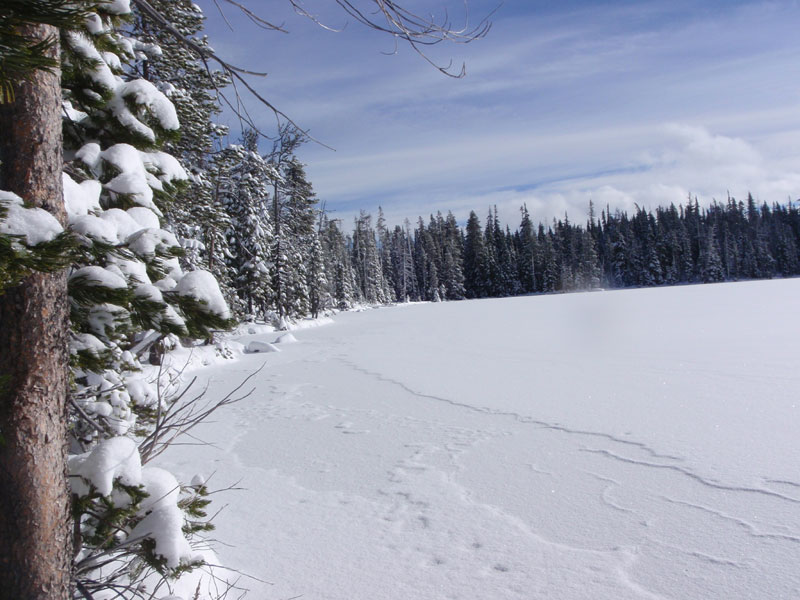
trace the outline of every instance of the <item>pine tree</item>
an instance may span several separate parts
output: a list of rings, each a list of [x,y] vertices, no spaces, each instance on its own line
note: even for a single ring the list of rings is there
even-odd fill
[[[700,275],[704,283],[713,282],[724,281],[724,272],[718,244],[716,237],[716,230],[713,226],[708,231],[700,256]]]
[[[310,293],[308,288],[310,253],[315,244],[316,197],[311,184],[307,179],[304,165],[293,155],[285,164],[281,175],[283,199],[279,204],[282,210],[279,218],[282,225],[278,236],[279,240],[275,247],[280,249],[280,260],[276,260],[276,266],[273,272],[273,284],[282,292],[277,307],[280,315],[297,316],[304,316],[310,312]]]
[[[579,289],[591,289],[599,286],[601,271],[593,237],[590,231],[588,230],[579,233],[578,275]]]
[[[480,222],[475,212],[471,211],[467,222],[464,246],[464,284],[467,298],[482,298],[490,295],[490,284],[486,246]]]
[[[0,597],[38,600],[69,597],[73,548],[66,466],[68,367],[67,358],[67,287],[65,274],[58,263],[45,270],[58,272],[27,274],[9,264],[16,258],[12,240],[0,234],[0,259],[9,266],[0,269],[0,274],[10,277],[0,287],[0,452],[0,587]],[[0,186],[6,201],[12,192],[37,210],[46,211],[57,228],[67,223],[62,198],[59,45],[57,27],[68,23],[53,22],[50,4],[20,2],[4,8],[0,21],[0,105]],[[60,9],[69,9],[69,4],[61,3]]]
[[[236,310],[251,319],[265,319],[269,317],[269,308],[274,301],[270,278],[271,246],[273,231],[268,207],[271,178],[278,177],[273,168],[258,154],[255,133],[247,130],[244,136],[243,145],[230,145],[216,156],[217,179],[219,188],[218,195],[230,218],[230,227],[227,234],[230,253],[227,259],[229,277],[236,292],[239,304]]]
[[[526,205],[521,208],[521,220],[518,237],[518,247],[517,251],[518,265],[517,270],[522,292],[527,293],[535,292],[537,288],[536,283],[536,237],[533,224]]]
[[[350,253],[347,240],[339,228],[338,221],[329,219],[323,214],[320,229],[320,242],[322,247],[326,273],[330,274],[328,278],[328,293],[332,299],[336,308],[343,310],[350,308],[360,301],[360,296],[351,262]]]
[[[404,296],[399,297],[396,295],[395,274],[393,266],[392,253],[392,246],[389,232],[386,223],[382,208],[379,205],[378,212],[378,218],[376,222],[376,228],[378,251],[380,256],[381,270],[383,277],[383,295],[389,302],[396,301],[400,301]]]
[[[409,220],[405,219],[404,228],[396,226],[391,238],[392,270],[394,274],[393,278],[395,285],[395,298],[400,302],[406,302],[410,300],[419,300],[420,296],[418,288],[413,247]]]
[[[317,318],[321,312],[334,307],[333,299],[328,287],[329,280],[326,269],[321,240],[319,235],[315,234],[310,238],[308,252],[308,261],[306,286],[308,291],[310,317]]]
[[[165,208],[165,219],[168,230],[175,234],[184,250],[181,262],[188,269],[204,268],[215,274],[230,298],[224,258],[228,253],[225,233],[229,226],[228,216],[215,194],[214,165],[210,158],[212,152],[221,146],[221,139],[227,132],[226,128],[213,122],[219,111],[218,92],[230,82],[221,71],[210,71],[198,55],[148,15],[140,13],[135,4],[134,30],[141,43],[158,46],[160,52],[138,53],[134,72],[163,91],[174,105],[181,125],[179,138],[165,143],[164,149],[177,157],[189,177],[186,183]],[[150,5],[198,48],[210,52],[207,38],[201,35],[205,18],[200,8],[190,0],[150,0]]]
[[[141,359],[167,336],[209,337],[212,329],[229,325],[228,310],[213,277],[205,271],[186,273],[177,260],[182,251],[173,235],[161,228],[162,211],[187,176],[176,159],[162,150],[166,140],[175,140],[178,122],[174,106],[154,85],[132,74],[135,51],[157,54],[157,47],[139,44],[124,32],[126,3],[81,6],[81,19],[61,29],[61,56],[55,60],[56,29],[42,48],[53,53],[52,75],[62,66],[61,86],[52,78],[51,97],[34,113],[24,115],[4,132],[25,128],[36,133],[37,141],[51,156],[35,178],[48,187],[56,176],[59,186],[48,190],[49,202],[64,197],[52,207],[64,211],[76,244],[68,279],[71,371],[74,410],[70,415],[71,450],[79,452],[70,462],[73,479],[80,478],[79,463],[96,448],[127,433],[144,432],[163,399],[138,373]],[[53,408],[52,418],[42,414],[42,423],[67,425],[62,391],[67,378],[59,375],[66,365],[66,304],[54,304],[46,308],[25,302],[40,314],[34,324],[15,318],[22,329],[7,328],[8,335],[27,348],[24,333],[34,333],[60,370],[46,370],[33,359],[39,343],[31,343],[26,367],[42,378],[36,385],[56,401],[41,404],[28,397],[26,405]],[[114,557],[117,536],[97,536],[98,527],[123,504],[131,526],[145,517],[139,503],[148,489],[133,492],[82,490],[76,483],[77,498],[72,511],[80,525],[66,535],[80,545],[79,556],[90,563],[98,555]],[[179,567],[179,559],[151,539],[126,547],[165,576]],[[56,542],[71,561],[72,552],[45,508],[38,519],[48,531],[40,531],[43,541]],[[55,426],[46,436],[59,447],[56,455],[39,457],[42,467],[64,471],[64,438]],[[4,153],[1,186],[14,187],[15,173],[28,167]],[[93,593],[109,585],[102,574],[89,567],[76,569],[77,585],[90,578]],[[59,111],[64,110],[64,147],[69,157],[63,175],[59,131]],[[4,421],[2,431],[13,446],[19,428]],[[54,496],[51,500],[59,522],[67,525],[62,503]],[[58,479],[51,476],[38,490],[59,493]],[[24,209],[3,195],[3,215]],[[72,570],[53,555],[51,565],[67,578]],[[42,102],[42,97],[32,92],[19,108]],[[36,588],[56,593],[61,584],[54,581]],[[51,18],[58,5],[34,6]],[[55,293],[39,290],[40,301],[52,303]],[[20,289],[8,291],[0,305],[13,300]],[[28,439],[46,449],[35,432],[29,432]],[[25,195],[38,190],[27,177]],[[17,381],[11,381],[16,398],[23,390]],[[2,485],[6,491],[19,487],[10,480]],[[21,496],[15,492],[8,497],[19,504]],[[38,597],[33,593],[19,592],[19,597]],[[9,510],[23,524],[26,517]],[[37,510],[34,500],[31,496],[28,508]],[[45,556],[45,546],[33,553]],[[49,324],[40,315],[51,314]],[[44,117],[45,104],[52,113]]]

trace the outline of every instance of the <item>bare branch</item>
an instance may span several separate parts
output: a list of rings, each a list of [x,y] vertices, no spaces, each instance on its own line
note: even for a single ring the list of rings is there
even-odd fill
[[[335,0],[345,13],[361,24],[392,36],[395,41],[395,54],[400,41],[406,42],[418,55],[440,72],[449,77],[460,78],[466,74],[464,63],[457,72],[452,70],[453,64],[452,60],[446,65],[438,64],[427,55],[424,48],[445,41],[464,44],[485,37],[491,28],[490,18],[499,7],[495,8],[474,27],[469,26],[468,1],[464,0],[465,23],[463,27],[457,28],[451,25],[447,11],[439,22],[433,15],[422,16],[407,9],[394,0],[363,0],[368,4],[374,5],[375,9],[371,14],[360,8],[352,0]],[[273,113],[280,124],[281,120],[290,123],[312,141],[332,150],[332,148],[316,139],[296,124],[292,119],[263,96],[246,80],[247,76],[266,77],[266,73],[252,71],[234,65],[224,60],[210,48],[202,46],[182,33],[150,4],[148,0],[132,0],[145,17],[162,27],[201,60],[213,83],[210,61],[218,64],[230,80],[234,91],[235,100],[231,100],[215,85],[216,93],[223,103],[233,110],[239,119],[262,136],[269,139],[258,127],[242,101],[238,87],[240,85]],[[248,19],[262,29],[287,33],[283,25],[277,25],[259,16],[237,0],[213,0],[215,5],[228,26],[232,28],[220,5],[221,1],[226,2],[242,12]],[[331,31],[340,31],[325,24],[303,6],[301,0],[288,0],[296,13]]]
[[[251,395],[255,387],[242,395],[237,396],[242,388],[266,366],[265,362],[260,367],[245,378],[233,389],[221,399],[214,401],[209,401],[201,405],[199,401],[204,397],[208,389],[207,385],[198,395],[185,402],[172,402],[164,411],[159,413],[154,430],[140,443],[139,447],[142,463],[145,464],[166,450],[169,445],[178,437],[189,431],[202,422],[207,420],[209,416],[221,407],[241,401]],[[186,391],[185,389],[178,398],[182,398]]]
[[[288,32],[283,25],[278,26],[271,23],[260,17],[245,6],[234,0],[223,0],[236,7],[251,20],[254,24],[263,29],[277,31],[284,33],[288,33]]]

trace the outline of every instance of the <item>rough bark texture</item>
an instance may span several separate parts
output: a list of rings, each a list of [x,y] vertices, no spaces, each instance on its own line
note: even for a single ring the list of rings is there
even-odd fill
[[[0,298],[0,427],[0,599],[29,600],[69,599],[72,557],[70,509],[66,467],[67,435],[66,402],[68,387],[68,321],[66,275],[61,272],[56,274],[34,274],[17,287],[7,290]],[[0,189],[14,191],[27,202],[50,211],[64,224],[65,218],[61,181],[62,158],[60,73],[39,71],[28,81],[15,86],[15,102],[0,106]],[[49,25],[26,25],[26,33],[38,39],[58,38],[58,31]],[[59,51],[57,44],[51,51],[57,59]]]

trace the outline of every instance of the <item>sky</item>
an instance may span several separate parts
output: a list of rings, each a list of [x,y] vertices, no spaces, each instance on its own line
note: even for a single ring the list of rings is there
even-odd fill
[[[404,0],[404,6],[440,20],[448,16],[454,27],[477,24],[488,14],[492,29],[485,38],[466,44],[442,43],[430,49],[429,58],[439,64],[467,65],[464,79],[445,77],[409,48],[348,18],[333,0],[306,0],[304,5],[328,30],[293,12],[287,0],[249,3],[254,12],[287,29],[288,33],[263,31],[246,20],[235,8],[223,2],[224,20],[213,0],[196,0],[208,17],[207,32],[215,50],[233,64],[269,74],[251,81],[257,90],[322,144],[308,143],[298,152],[319,197],[334,216],[349,222],[362,209],[375,214],[380,205],[391,225],[451,210],[462,223],[473,209],[483,220],[492,205],[513,229],[519,222],[519,209],[524,202],[536,220],[548,222],[567,214],[574,223],[586,218],[590,199],[598,212],[607,205],[612,211],[684,203],[690,195],[704,204],[729,197],[745,199],[749,191],[760,201],[783,203],[800,198],[800,40],[795,31],[800,19],[800,1],[675,0],[611,1],[468,0],[468,5],[452,0]],[[252,98],[245,103],[261,129],[274,132],[276,118]],[[231,126],[231,143],[238,136],[239,122],[229,113],[222,118]],[[357,6],[372,4],[367,0],[355,0]]]

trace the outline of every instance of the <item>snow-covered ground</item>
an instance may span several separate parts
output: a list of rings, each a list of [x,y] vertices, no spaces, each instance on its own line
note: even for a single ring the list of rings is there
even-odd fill
[[[800,316],[800,280],[784,280],[416,305],[337,315],[334,324],[292,332],[296,342],[275,344],[281,352],[246,354],[240,360],[196,371],[213,395],[222,395],[261,365],[250,398],[219,413],[196,433],[215,447],[176,446],[163,462],[188,482],[197,471],[211,477],[210,488],[238,483],[245,489],[214,496],[216,506],[228,505],[216,519],[219,554],[222,562],[265,581],[241,579],[257,599],[351,600],[526,599],[724,599],[800,597]],[[277,332],[246,336],[239,341],[275,342]]]

